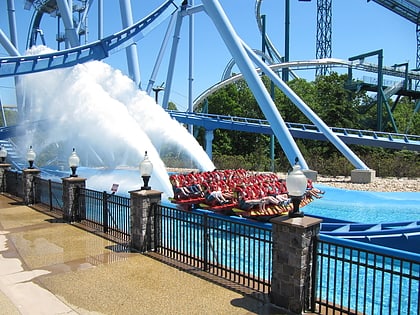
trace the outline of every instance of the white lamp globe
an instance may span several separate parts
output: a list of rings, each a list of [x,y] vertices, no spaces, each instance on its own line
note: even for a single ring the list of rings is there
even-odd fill
[[[28,151],[27,150],[26,158],[29,163],[29,168],[33,168],[33,163],[36,157],[36,153],[35,152],[32,148],[32,147],[31,145]]]
[[[70,156],[69,157],[68,161],[70,169],[72,167],[78,167],[80,163],[80,159],[77,154],[75,148],[73,148],[73,150]]]
[[[5,162],[5,160],[8,154],[7,150],[2,146],[0,148],[0,160],[1,162]]]
[[[301,196],[305,193],[307,186],[307,179],[303,172],[302,171],[299,165],[294,165],[292,170],[288,175],[286,179],[286,183],[289,195],[292,196]]]
[[[149,159],[148,155],[146,150],[145,153],[144,160],[141,162],[139,167],[141,176],[151,176],[151,175],[153,171],[153,165]]]

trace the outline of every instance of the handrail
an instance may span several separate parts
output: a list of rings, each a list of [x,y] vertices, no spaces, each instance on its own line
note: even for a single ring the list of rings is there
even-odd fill
[[[169,115],[182,123],[190,124],[203,127],[207,130],[221,129],[225,129],[266,134],[273,134],[269,122],[263,119],[257,119],[232,116],[209,114],[172,111],[168,110]],[[415,151],[420,151],[420,136],[379,131],[362,130],[338,127],[329,127],[332,131],[346,143],[373,146],[396,149],[405,149]],[[317,140],[326,140],[325,136],[315,125],[307,124],[286,122],[286,126],[294,137]]]

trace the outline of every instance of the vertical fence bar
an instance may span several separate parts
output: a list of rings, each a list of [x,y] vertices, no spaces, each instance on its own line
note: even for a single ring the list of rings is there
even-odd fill
[[[156,203],[154,205],[153,203],[153,208],[154,228],[154,238],[155,242],[154,251],[157,252],[161,246],[162,234],[162,217],[161,213],[162,209],[159,207],[157,203]]]
[[[408,294],[408,312],[406,313],[410,314],[411,298],[411,294]],[[411,261],[409,264],[409,274],[413,274],[412,272],[413,268],[413,264]],[[412,281],[409,281],[408,292],[411,292],[411,289]],[[419,298],[420,296],[420,291],[419,293]]]
[[[52,186],[52,182],[50,178],[48,181],[48,187],[49,203],[49,208],[51,212],[53,209],[53,201]]]
[[[108,200],[106,191],[104,191],[102,195],[103,213],[103,231],[104,233],[108,233]]]
[[[349,254],[348,258],[349,264],[348,262],[349,270],[349,275],[348,280],[349,282],[348,289],[347,303],[350,307],[351,303],[351,288],[353,285],[352,277],[353,267],[353,258],[352,260],[353,254],[353,249],[349,249]]]
[[[343,281],[344,277],[345,263],[344,265],[345,260],[344,255],[345,250],[344,247],[340,247],[341,251],[341,255],[340,256],[340,251],[337,252],[337,260],[339,260],[339,264],[338,264],[340,272],[340,276],[337,280],[339,281],[339,289],[340,293],[339,304],[341,306],[343,305],[344,297],[344,283]]]
[[[206,213],[203,218],[203,247],[204,253],[203,261],[204,263],[203,270],[206,271],[209,269],[209,261],[208,252],[209,254],[208,245],[208,241],[209,237],[208,232],[208,216]]]
[[[318,252],[318,237],[314,237],[314,244],[312,250],[312,258],[313,256],[312,263],[312,273],[313,279],[311,285],[312,285],[311,289],[310,304],[309,310],[313,312],[315,311],[315,298],[316,294],[317,282],[319,281],[318,268],[319,259],[317,258],[319,257]]]
[[[400,273],[398,279],[399,277],[399,286],[400,292],[403,288],[403,282],[402,284],[403,278],[403,263],[400,259],[399,261],[400,269]],[[402,296],[400,293],[398,301],[398,312],[400,315],[401,311],[402,300]]]

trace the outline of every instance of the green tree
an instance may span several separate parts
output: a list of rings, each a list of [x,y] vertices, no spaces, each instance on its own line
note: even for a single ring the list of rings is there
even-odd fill
[[[308,82],[303,79],[295,79],[287,82],[291,89],[329,126],[353,129],[375,129],[376,123],[376,109],[373,98],[368,95],[365,90],[347,90],[347,75],[333,74],[318,78],[313,82]],[[219,129],[214,131],[213,154],[215,165],[220,168],[236,168],[240,167],[256,170],[270,170],[270,137],[266,135],[224,130]],[[354,152],[371,168],[377,170],[377,176],[419,176],[419,155],[415,152],[386,149],[356,145],[350,145],[350,149]],[[242,80],[224,87],[211,95],[208,99],[208,112],[212,114],[236,116],[250,118],[265,118],[246,82]],[[307,160],[309,167],[325,175],[350,175],[350,171],[354,168],[348,160],[328,141],[319,141],[303,139],[296,139],[297,145]],[[401,131],[410,127],[410,133],[419,134],[420,118],[418,113],[414,115],[415,102],[407,98],[402,98],[394,111],[394,116]],[[311,123],[279,88],[274,87],[274,101],[281,115],[286,122],[305,123]],[[279,143],[275,140],[275,171],[286,171],[290,166]],[[263,75],[262,79],[267,89],[271,93],[271,81]],[[200,130],[199,135],[200,143],[204,142],[204,130]]]
[[[410,134],[419,135],[420,133],[420,113],[415,111],[416,103],[412,100],[407,97],[402,97],[399,101],[395,107],[393,114],[394,119],[396,122],[399,133],[406,133]],[[389,121],[387,120],[388,128],[392,128],[392,127]]]
[[[351,128],[360,128],[360,115],[357,107],[358,105],[356,93],[348,90],[344,87],[347,80],[347,75],[340,75],[334,72],[327,76],[320,76],[315,79],[316,100],[315,104],[318,104],[317,111],[318,114],[328,126]]]
[[[252,93],[245,80],[240,80],[232,84],[225,86],[208,98],[208,113],[213,114],[253,118],[263,118],[262,113]],[[269,139],[266,135],[218,129],[214,131],[213,154],[218,155],[247,155],[257,151],[267,155]],[[201,144],[203,141],[203,131],[201,131]],[[199,111],[204,104],[198,107]]]
[[[284,120],[288,122],[301,123],[310,123],[310,121],[280,89],[276,87],[275,92],[275,102],[278,109]],[[303,79],[295,79],[288,82],[289,87],[300,97],[311,109],[316,111],[317,104],[316,103],[314,91],[314,85],[310,83]]]
[[[169,103],[168,101],[168,109],[171,110],[178,110],[178,109],[176,105],[176,104],[170,101]]]

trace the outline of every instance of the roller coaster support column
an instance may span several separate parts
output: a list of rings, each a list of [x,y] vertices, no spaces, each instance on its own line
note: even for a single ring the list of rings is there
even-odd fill
[[[150,78],[146,90],[146,91],[149,96],[151,92],[157,76],[159,68],[162,62],[167,45],[170,39],[170,34],[172,33],[175,23],[177,15],[173,14],[169,23],[169,25],[166,32],[156,61]]]
[[[103,0],[98,0],[98,27],[98,40],[101,40],[103,37],[103,4]]]
[[[365,57],[370,57],[376,55],[378,56],[378,60],[377,93],[377,129],[378,131],[382,131],[382,110],[384,98],[383,95],[383,50],[378,50],[374,51],[359,55],[352,57],[349,58],[349,62],[350,61],[360,60],[363,61]],[[351,68],[350,67],[349,70],[349,74],[351,70]],[[351,75],[349,75],[350,79]]]
[[[10,56],[20,56],[19,52],[13,44],[9,40],[2,30],[0,28],[0,44],[3,46]]]
[[[290,22],[290,0],[285,0],[285,45],[284,62],[289,62],[289,46]],[[289,69],[287,68],[283,68],[282,71],[282,77],[283,81],[288,82],[289,80]]]
[[[130,77],[136,84],[136,86],[140,86],[141,80],[138,60],[136,43],[133,43],[126,48],[126,52],[128,68]],[[131,6],[129,0],[120,1],[120,10],[122,19],[123,29],[127,28],[133,25],[133,20]]]
[[[17,33],[15,11],[14,0],[7,0],[8,19],[9,21],[9,29],[11,41],[18,51],[19,48],[18,45]]]
[[[176,57],[180,36],[180,31],[182,24],[183,15],[185,14],[185,10],[177,11],[176,16],[177,14],[177,19],[176,19],[172,45],[169,63],[168,71],[165,85],[166,87],[162,103],[162,108],[167,109],[168,108],[169,98],[170,92],[171,92],[173,76]]]
[[[11,41],[9,41],[5,34],[4,34],[0,28],[0,43],[6,50],[10,56],[20,56],[18,44],[17,34],[16,19],[15,11],[14,0],[8,0],[7,3],[9,26],[10,37]],[[22,110],[21,109],[23,101],[22,93],[20,91],[21,89],[16,88],[15,90],[16,99],[16,103],[18,107],[18,120],[21,121]],[[20,77],[15,75],[14,79],[16,87],[19,86]]]
[[[194,14],[190,14],[192,15],[189,15],[189,63],[188,90],[188,109],[189,113],[194,111],[193,104],[193,91],[194,69],[194,28]],[[190,124],[188,127],[190,134],[193,134],[194,130],[194,125]],[[189,0],[190,5],[194,5],[194,0]]]
[[[261,67],[261,69],[282,91],[298,108],[306,117],[312,121],[327,138],[330,142],[334,144],[347,159],[356,167],[363,170],[367,170],[368,168],[348,147],[337,135],[333,133],[329,127],[322,121],[310,107],[306,105],[303,101],[293,90],[288,87],[286,83],[279,78],[265,63],[261,62],[257,55],[248,47],[243,43],[243,45],[246,49],[249,55],[257,65]]]
[[[212,142],[214,138],[214,134],[213,130],[206,130],[205,133],[205,137],[206,145],[205,149],[207,154],[211,161],[212,159]]]
[[[262,48],[263,56],[266,52],[266,45],[267,47],[266,40],[266,16],[262,14],[261,18],[262,24]],[[274,136],[270,134],[270,161],[271,159],[270,166],[270,171],[273,172],[275,167],[274,162],[275,157],[274,150],[274,145],[275,147],[274,140]],[[270,81],[270,91],[271,97],[274,101],[274,85],[272,81]],[[263,62],[266,59],[262,58]]]
[[[71,13],[72,8],[69,8],[69,7],[66,0],[57,0],[57,4],[59,8],[62,19],[65,26],[65,32],[66,38],[69,42],[70,43],[70,47],[76,47],[80,45],[77,33],[73,25],[72,12]]]
[[[206,12],[213,21],[226,46],[229,50],[237,65],[246,80],[267,120],[270,124],[272,129],[284,151],[289,161],[290,165],[294,165],[296,157],[298,159],[302,169],[307,170],[308,166],[304,158],[296,144],[287,127],[254,67],[243,46],[241,40],[235,32],[224,12],[220,4],[217,0],[202,0],[203,5]]]

